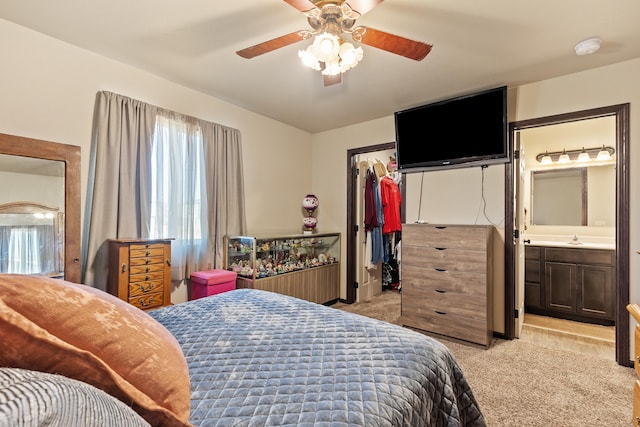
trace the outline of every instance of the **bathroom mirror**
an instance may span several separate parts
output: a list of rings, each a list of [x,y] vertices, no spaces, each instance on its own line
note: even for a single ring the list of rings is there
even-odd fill
[[[0,180],[0,204],[14,205],[14,209],[20,210],[27,206],[27,214],[51,216],[51,226],[42,224],[42,228],[58,234],[56,243],[59,247],[41,251],[41,254],[51,254],[52,259],[45,261],[43,265],[52,265],[51,270],[32,274],[45,274],[57,277],[63,276],[65,280],[79,283],[81,270],[80,259],[80,147],[41,140],[5,134],[0,134],[0,175],[4,178]],[[5,212],[5,215],[14,214],[27,215],[23,212]],[[24,215],[17,225],[28,220]],[[40,211],[28,213],[29,209],[35,209]],[[8,222],[10,217],[5,217],[3,221]]]
[[[609,189],[615,188],[615,164],[561,169],[535,170],[531,172],[531,225],[537,225],[611,227],[615,227],[615,193]]]

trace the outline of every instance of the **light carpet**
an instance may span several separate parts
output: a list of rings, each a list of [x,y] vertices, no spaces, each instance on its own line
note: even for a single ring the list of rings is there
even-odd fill
[[[566,350],[548,348],[522,340],[506,340],[496,339],[487,350],[446,340],[440,339],[455,355],[471,387],[489,426],[596,426],[611,427],[632,425],[632,392],[636,374],[633,369],[618,365],[615,361]],[[333,307],[393,323],[400,324],[400,293],[387,291],[368,302],[349,304],[337,303]]]

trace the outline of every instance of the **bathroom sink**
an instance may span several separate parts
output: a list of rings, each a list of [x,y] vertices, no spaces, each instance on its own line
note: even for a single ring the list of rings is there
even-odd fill
[[[598,249],[615,250],[615,243],[603,243],[577,242],[572,241],[566,242],[552,241],[536,240],[532,240],[526,245],[533,246],[558,247],[578,247],[588,249]]]

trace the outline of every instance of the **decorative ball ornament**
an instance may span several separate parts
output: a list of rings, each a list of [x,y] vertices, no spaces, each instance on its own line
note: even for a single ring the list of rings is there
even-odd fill
[[[319,205],[319,201],[317,197],[313,194],[309,194],[305,196],[305,197],[302,204],[303,208],[309,212],[313,212],[317,209]]]
[[[303,222],[305,229],[309,230],[313,230],[317,225],[317,220],[315,217],[309,216],[304,218],[303,217]]]
[[[304,234],[312,234],[314,230],[317,225],[317,219],[313,215],[319,205],[319,200],[315,195],[311,194],[307,194],[303,200],[302,207],[306,210],[307,216],[303,218]]]

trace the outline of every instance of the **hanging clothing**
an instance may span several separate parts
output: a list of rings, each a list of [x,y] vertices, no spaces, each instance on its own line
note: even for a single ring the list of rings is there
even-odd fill
[[[398,186],[392,178],[388,177],[383,177],[379,182],[381,194],[384,222],[382,229],[383,235],[402,230],[400,210],[402,199],[400,191]]]
[[[382,261],[384,256],[383,227],[384,223],[384,219],[379,181],[375,178],[372,182],[372,192],[377,221],[378,225],[371,230],[371,244],[372,246],[371,263],[375,265]]]
[[[364,227],[365,231],[371,231],[375,227],[379,226],[378,219],[374,199],[373,190],[374,184],[376,181],[376,177],[374,173],[367,169],[367,174],[366,178],[364,196]]]

